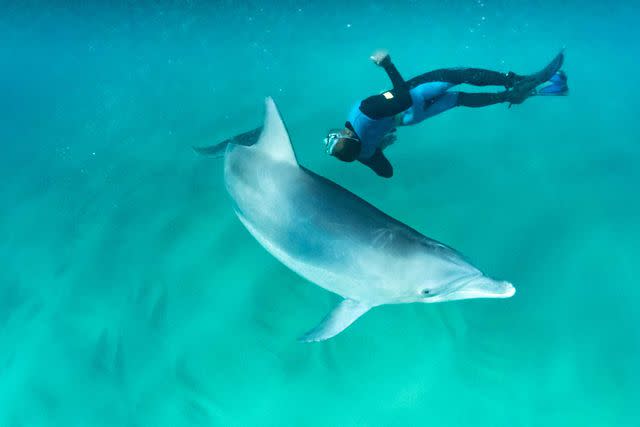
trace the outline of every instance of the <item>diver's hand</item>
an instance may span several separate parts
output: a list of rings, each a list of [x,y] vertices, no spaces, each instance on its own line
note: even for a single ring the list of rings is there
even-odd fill
[[[384,66],[391,62],[391,59],[389,53],[385,50],[377,50],[370,58],[376,65],[380,66]]]

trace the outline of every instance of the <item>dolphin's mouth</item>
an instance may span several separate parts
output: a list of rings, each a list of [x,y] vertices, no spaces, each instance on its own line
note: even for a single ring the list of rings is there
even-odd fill
[[[515,288],[510,282],[504,281],[496,281],[481,274],[477,275],[469,276],[460,279],[451,284],[451,291],[435,297],[433,302],[478,298],[509,298],[515,294]]]
[[[461,288],[454,292],[464,298],[507,298],[513,296],[515,293],[515,287],[510,282],[504,281],[496,281],[485,276],[476,276],[463,285]]]
[[[505,285],[504,287],[504,291],[501,297],[504,298],[512,297],[515,294],[516,290],[514,286],[509,282],[501,282]]]

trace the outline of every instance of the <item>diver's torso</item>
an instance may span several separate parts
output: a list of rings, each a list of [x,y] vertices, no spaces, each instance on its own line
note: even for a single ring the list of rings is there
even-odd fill
[[[416,86],[410,90],[412,101],[412,106],[402,113],[402,123],[404,126],[416,124],[452,108],[457,100],[457,93],[447,91],[455,85],[444,82],[429,82]]]
[[[377,119],[373,119],[363,112],[360,107],[360,103],[356,103],[349,114],[348,121],[361,143],[361,149],[358,160],[367,160],[373,156],[380,144],[384,136],[394,128],[394,117],[388,117]]]
[[[410,89],[411,103],[410,107],[399,113],[400,121],[403,126],[416,124],[426,119],[434,116],[453,107],[457,98],[457,94],[446,92],[454,85],[444,82],[427,82]],[[385,135],[395,127],[395,116],[373,119],[362,111],[358,102],[352,109],[349,115],[348,122],[360,140],[362,145],[359,160],[366,160],[372,157],[381,144]]]

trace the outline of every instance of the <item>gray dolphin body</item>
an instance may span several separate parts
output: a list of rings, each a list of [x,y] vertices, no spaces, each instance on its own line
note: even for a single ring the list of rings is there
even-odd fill
[[[421,302],[429,303],[472,298],[504,298],[512,296],[516,290],[510,283],[492,280],[465,260],[458,252],[422,234],[387,215],[351,192],[299,165],[284,124],[272,99],[266,99],[266,116],[261,134],[250,144],[245,141],[240,145],[226,140],[224,151],[224,177],[226,188],[233,201],[236,214],[247,229],[269,253],[299,275],[321,287],[342,296],[344,300],[313,329],[301,337],[301,341],[321,341],[337,335],[372,307],[387,304]]]

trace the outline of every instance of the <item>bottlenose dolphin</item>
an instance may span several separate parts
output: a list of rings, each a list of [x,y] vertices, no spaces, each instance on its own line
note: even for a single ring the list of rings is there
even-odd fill
[[[305,168],[298,163],[285,126],[272,99],[267,97],[264,126],[261,131],[253,130],[238,138],[227,140],[215,147],[201,148],[196,151],[224,155],[224,183],[234,203],[235,213],[246,228],[267,251],[293,271],[315,284],[344,298],[316,327],[302,336],[301,341],[322,341],[337,335],[370,309],[379,305],[420,302],[429,303],[474,298],[508,298],[516,292],[509,282],[492,280],[468,262],[455,250],[422,234],[382,212],[367,202],[335,183]]]

